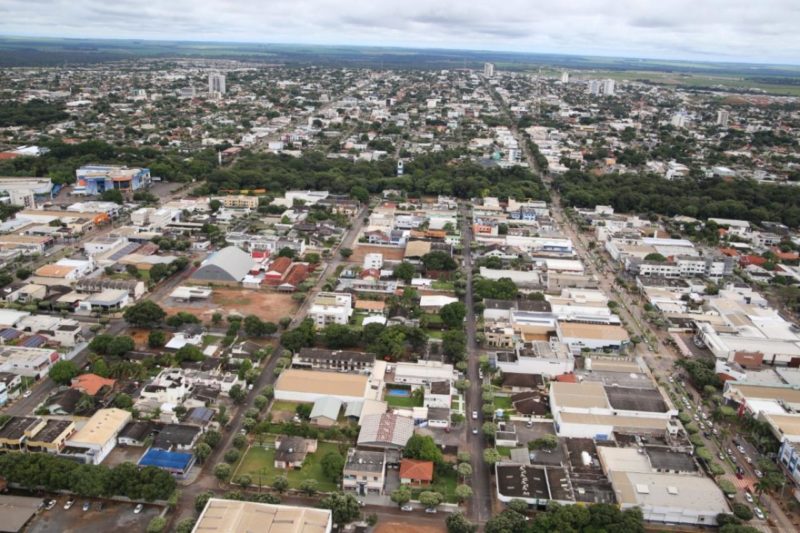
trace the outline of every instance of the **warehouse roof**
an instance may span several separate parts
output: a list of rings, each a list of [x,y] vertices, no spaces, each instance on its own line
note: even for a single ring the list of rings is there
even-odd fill
[[[574,383],[558,382],[551,383],[551,391],[554,401],[553,409],[557,406],[562,407],[587,408],[608,408],[609,405],[605,389],[601,383],[591,382]]]
[[[87,422],[82,428],[69,439],[72,444],[76,443],[94,445],[103,445],[118,434],[131,419],[131,412],[120,409],[114,408],[98,410]]]
[[[618,502],[622,504],[637,505],[659,508],[675,508],[717,513],[728,513],[727,501],[716,483],[707,477],[678,474],[622,472],[611,472],[609,476]]]
[[[280,505],[211,498],[207,503],[194,528],[192,533],[241,533],[255,531],[266,533],[325,533],[332,521],[331,510],[285,505]]]
[[[280,375],[275,384],[276,390],[304,393],[315,393],[332,396],[363,397],[368,383],[368,376],[363,375],[293,369],[286,369]]]
[[[248,253],[235,246],[228,246],[208,256],[201,266],[196,270],[192,276],[195,279],[205,279],[221,281],[233,281],[237,282],[241,281],[250,270],[254,262]]]
[[[403,448],[414,433],[414,424],[411,418],[397,415],[393,413],[385,413],[383,414],[369,415],[362,417],[360,430],[357,443],[361,445],[385,447],[396,447]]]

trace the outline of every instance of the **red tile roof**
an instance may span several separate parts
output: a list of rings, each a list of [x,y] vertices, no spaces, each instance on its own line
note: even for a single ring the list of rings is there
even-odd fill
[[[400,473],[399,475],[401,479],[408,479],[422,481],[433,481],[434,462],[430,461],[426,461],[410,459],[402,459],[400,465]]]
[[[89,395],[94,396],[105,386],[113,387],[115,385],[116,381],[112,379],[107,379],[97,375],[89,373],[80,375],[73,379],[71,383],[71,388],[79,390]]]

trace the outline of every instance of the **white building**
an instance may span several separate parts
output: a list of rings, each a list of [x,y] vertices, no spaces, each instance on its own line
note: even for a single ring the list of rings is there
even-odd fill
[[[226,79],[225,75],[220,73],[213,72],[209,74],[208,81],[208,93],[215,94],[224,95],[226,91]]]
[[[365,255],[363,263],[363,267],[365,270],[369,269],[373,269],[380,270],[383,266],[383,254],[379,253],[369,253]]]
[[[330,324],[347,324],[353,312],[352,304],[352,296],[348,293],[321,292],[316,296],[312,305],[308,313],[308,317],[312,319],[317,327],[320,328]]]
[[[573,372],[575,367],[574,358],[568,346],[557,341],[552,342],[540,341],[532,343],[530,347],[524,348],[518,347],[512,352],[499,352],[495,357],[497,367],[504,373],[527,374],[539,374],[551,378],[556,376]]]
[[[394,367],[394,382],[406,384],[414,386],[429,386],[431,383],[443,381],[452,382],[456,378],[453,365],[434,361],[421,360],[416,363],[399,362]]]
[[[490,78],[494,77],[495,73],[495,66],[493,63],[487,62],[485,64],[484,62],[484,67],[483,72],[485,77]]]
[[[112,408],[98,410],[81,428],[66,441],[66,446],[86,450],[78,456],[81,456],[87,464],[100,464],[117,444],[117,437],[124,427],[132,418],[131,412],[121,409]]]

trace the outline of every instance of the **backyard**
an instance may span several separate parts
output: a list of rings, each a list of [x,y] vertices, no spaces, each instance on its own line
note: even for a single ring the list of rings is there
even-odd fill
[[[392,407],[409,408],[422,406],[424,398],[423,394],[415,393],[407,386],[392,385],[387,387],[384,400]]]
[[[440,492],[444,497],[446,502],[455,503],[458,501],[455,494],[455,489],[458,483],[458,476],[455,470],[451,468],[447,468],[446,470],[441,472],[437,469],[434,476],[434,481],[430,486],[426,487],[412,488],[413,499],[417,499],[421,492],[427,491]]]
[[[324,492],[336,491],[338,486],[324,476],[321,463],[322,458],[330,452],[339,452],[338,444],[319,441],[317,452],[307,456],[301,469],[290,470],[276,469],[274,465],[274,458],[275,452],[274,448],[265,448],[258,446],[254,446],[248,449],[232,476],[234,480],[239,476],[245,474],[251,477],[253,485],[269,486],[278,475],[286,475],[291,489],[298,489],[302,481],[306,479],[317,479],[317,490]]]

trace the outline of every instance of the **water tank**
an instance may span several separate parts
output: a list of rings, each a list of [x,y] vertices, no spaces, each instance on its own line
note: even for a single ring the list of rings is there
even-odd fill
[[[587,467],[591,465],[592,461],[590,454],[586,451],[582,451],[581,453],[581,457],[583,465]]]

